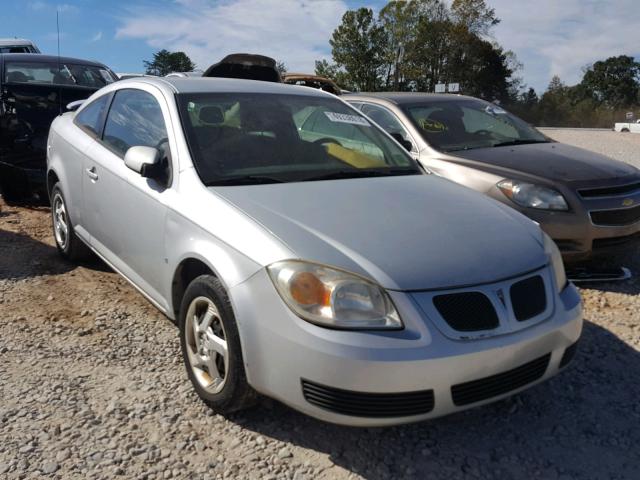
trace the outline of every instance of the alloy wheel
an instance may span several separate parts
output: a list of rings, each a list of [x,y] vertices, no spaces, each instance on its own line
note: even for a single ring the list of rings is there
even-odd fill
[[[186,316],[185,327],[186,348],[190,366],[200,386],[209,393],[218,393],[224,388],[228,370],[228,350],[225,331],[218,309],[211,299],[202,296],[194,299],[189,306]]]

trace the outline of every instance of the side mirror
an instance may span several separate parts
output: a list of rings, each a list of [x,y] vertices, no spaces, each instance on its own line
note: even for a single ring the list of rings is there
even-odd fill
[[[142,146],[135,146],[128,149],[124,158],[125,165],[130,169],[144,177],[149,178],[158,179],[162,176],[162,172],[160,158],[160,153],[158,149],[152,147]]]
[[[404,138],[400,133],[395,132],[391,133],[390,131],[390,135],[408,151],[411,152],[412,148],[412,143]]]

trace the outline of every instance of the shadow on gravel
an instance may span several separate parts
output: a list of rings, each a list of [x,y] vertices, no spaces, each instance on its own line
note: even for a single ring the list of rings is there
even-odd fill
[[[60,274],[73,270],[75,266],[63,260],[59,255],[56,248],[25,235],[0,229],[0,270],[0,279],[23,279],[43,275]]]
[[[268,400],[256,409],[236,416],[233,421],[255,432],[329,455],[333,463],[369,479],[402,478],[496,478],[500,479],[559,478],[637,478],[640,453],[637,449],[640,439],[639,419],[640,415],[640,353],[607,330],[587,321],[578,353],[571,365],[551,380],[500,402],[423,423],[389,428],[361,429],[341,427],[314,420]]]

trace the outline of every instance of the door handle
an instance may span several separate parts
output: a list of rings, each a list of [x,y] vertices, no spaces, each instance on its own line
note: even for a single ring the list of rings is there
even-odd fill
[[[96,167],[86,168],[86,172],[90,179],[94,181],[97,181],[98,179],[99,178],[97,173],[96,172]]]

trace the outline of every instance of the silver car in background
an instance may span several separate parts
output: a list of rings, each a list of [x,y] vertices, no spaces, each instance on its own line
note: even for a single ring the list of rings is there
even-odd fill
[[[229,79],[139,78],[118,82],[95,93],[79,110],[56,118],[48,139],[48,180],[56,245],[63,256],[76,260],[91,249],[143,293],[159,310],[178,323],[186,371],[201,399],[221,414],[248,407],[260,392],[319,419],[343,424],[363,426],[400,424],[442,415],[496,400],[553,376],[570,361],[582,330],[581,303],[575,287],[567,282],[558,248],[531,220],[497,202],[424,171],[397,142],[337,97],[321,91],[274,83]]]

